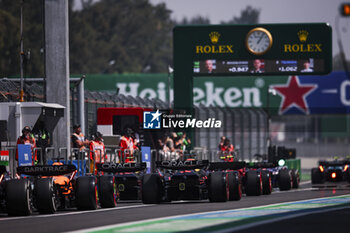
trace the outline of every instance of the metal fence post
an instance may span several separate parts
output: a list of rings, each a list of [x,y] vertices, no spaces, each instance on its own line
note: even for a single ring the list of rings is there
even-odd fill
[[[16,159],[16,149],[18,148],[14,147],[5,147],[4,149],[9,151],[9,173],[11,178],[14,179],[16,176],[15,177],[17,164]]]
[[[62,151],[65,150],[66,152],[64,158],[66,164],[68,164],[68,152],[66,147],[60,147],[58,153],[59,151],[59,161],[62,157]]]

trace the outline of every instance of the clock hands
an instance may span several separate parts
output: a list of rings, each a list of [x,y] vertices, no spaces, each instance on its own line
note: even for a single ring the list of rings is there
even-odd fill
[[[262,34],[257,42],[258,45],[264,36],[264,34]]]

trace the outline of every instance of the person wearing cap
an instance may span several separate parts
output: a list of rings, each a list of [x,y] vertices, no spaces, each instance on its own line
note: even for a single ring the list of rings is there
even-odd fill
[[[133,132],[132,129],[128,128],[126,128],[126,129],[123,136],[121,137],[119,145],[121,150],[121,153],[119,153],[119,160],[127,163],[130,162],[134,162],[134,152],[137,147],[134,140],[132,136]]]
[[[36,148],[36,142],[35,138],[33,134],[31,134],[31,129],[29,126],[25,126],[22,130],[22,135],[17,139],[16,154],[16,159],[18,162],[18,145],[21,144],[29,145],[31,146],[32,156],[34,157],[32,161],[33,161],[33,165],[37,163],[37,153],[33,154],[34,148]]]
[[[78,124],[73,126],[73,133],[71,137],[72,147],[74,149],[79,149],[79,151],[83,151],[87,147],[89,146],[90,142],[89,140],[85,139],[85,137],[81,130],[81,126]]]
[[[90,142],[90,169],[91,173],[93,173],[97,174],[97,170],[96,169],[94,170],[94,163],[96,164],[95,167],[96,168],[97,168],[97,164],[103,163],[106,161],[105,146],[103,142],[103,136],[100,132],[96,132],[94,135],[94,139]],[[92,172],[93,170],[96,172]]]
[[[234,146],[231,144],[229,139],[225,137],[223,145],[221,147],[221,152],[220,159],[222,159],[227,162],[233,162],[234,160]]]

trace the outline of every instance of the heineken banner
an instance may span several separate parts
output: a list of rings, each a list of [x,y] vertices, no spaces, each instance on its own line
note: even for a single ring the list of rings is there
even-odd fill
[[[269,109],[271,114],[329,114],[338,113],[342,114],[350,112],[350,82],[344,72],[334,72],[325,76],[302,76],[244,77],[199,77],[194,79],[194,104],[198,106],[211,106],[239,108],[262,108]],[[128,74],[126,75],[87,75],[85,82],[85,87],[91,91],[104,91],[117,92],[124,95],[139,96],[142,98],[157,98],[163,101],[168,101],[169,97],[168,86],[169,81],[167,74]],[[172,102],[173,90],[172,85],[173,81],[171,76],[170,81],[170,99]]]

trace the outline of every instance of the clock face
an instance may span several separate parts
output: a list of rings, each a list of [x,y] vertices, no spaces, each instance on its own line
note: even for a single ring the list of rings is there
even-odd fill
[[[266,29],[262,28],[254,28],[247,34],[246,41],[246,45],[248,50],[252,53],[256,55],[261,55],[268,51],[271,48],[272,44],[272,37],[270,33]]]

